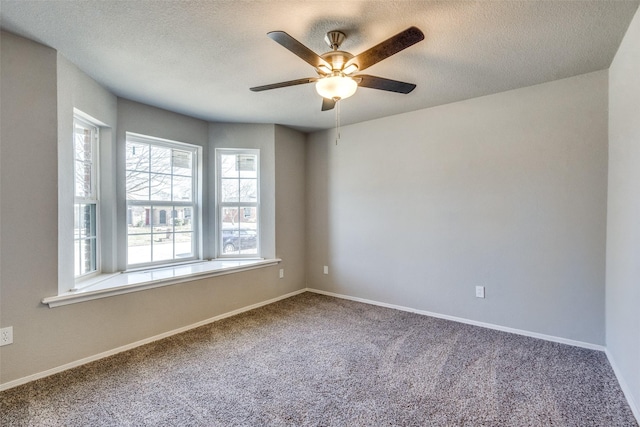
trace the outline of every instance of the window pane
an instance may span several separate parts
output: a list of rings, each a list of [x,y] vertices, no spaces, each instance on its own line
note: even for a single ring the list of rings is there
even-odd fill
[[[174,238],[175,242],[175,258],[188,258],[194,256],[193,249],[193,243],[192,241],[193,237],[193,233],[176,233]]]
[[[220,176],[224,178],[235,178],[239,177],[239,172],[237,169],[237,162],[235,153],[231,155],[225,154],[221,154],[220,171]]]
[[[75,197],[86,198],[92,197],[92,164],[81,161],[75,161]]]
[[[192,177],[187,177],[173,176],[173,201],[192,201]]]
[[[258,239],[257,230],[250,227],[255,227],[255,224],[249,224],[238,223],[234,224],[225,224],[222,230],[220,240],[221,249],[224,255],[253,255],[258,253]]]
[[[92,129],[87,127],[76,121],[75,125],[74,146],[75,158],[76,160],[92,162]]]
[[[173,174],[177,175],[192,176],[192,153],[186,151],[178,150],[173,149]]]
[[[221,253],[225,255],[258,255],[257,211],[256,207],[224,207],[220,209],[222,222],[219,242]]]
[[[188,231],[192,231],[192,213],[193,209],[189,207],[178,207],[174,209],[172,217],[175,232]]]
[[[239,202],[239,179],[221,179],[221,202]]]
[[[171,260],[174,258],[173,249],[174,242],[173,241],[173,233],[168,232],[166,233],[158,234],[154,234],[153,239],[153,262]]]
[[[257,178],[257,156],[250,154],[237,154],[237,168],[239,172],[240,177],[245,178]]]
[[[96,204],[79,204],[79,215],[78,219],[79,233],[79,238],[94,237],[96,236]]]
[[[253,179],[240,179],[240,202],[250,202],[254,203],[257,202],[257,180]]]
[[[126,169],[133,171],[149,171],[149,145],[145,144],[137,143],[132,143],[128,142],[126,145]]]
[[[80,274],[86,274],[92,272],[96,270],[96,241],[93,237],[89,239],[80,240]]]
[[[151,262],[151,234],[139,234],[137,235],[129,235],[127,243],[128,249],[128,257],[127,264],[133,264],[147,263]]]
[[[236,223],[235,228],[231,227],[227,228],[222,228],[220,239],[221,249],[222,247],[222,253],[226,255],[235,254],[239,254],[240,247],[239,234],[239,229]]]
[[[220,211],[221,215],[220,214],[221,222],[221,229],[239,228],[239,209],[236,207],[222,207]]]
[[[126,178],[126,186],[127,194],[126,196],[128,200],[149,200],[149,174],[145,172],[141,173],[137,172],[132,172],[128,171]]]
[[[150,146],[151,171],[158,173],[171,174],[171,149],[162,147],[154,146]]]
[[[173,210],[174,210],[172,206],[154,206],[152,209],[152,220],[153,233],[160,233],[173,232],[173,219],[172,221]]]
[[[256,207],[243,207],[239,209],[240,216],[239,221],[240,236],[241,242],[240,248],[241,254],[254,255],[258,253],[258,237],[257,222],[258,220]]]
[[[128,234],[150,234],[151,230],[150,226],[151,224],[151,215],[150,217],[151,207],[149,206],[128,206],[127,217],[128,227]]]
[[[243,254],[257,254],[257,243],[258,242],[256,229],[240,228],[240,252]]]
[[[171,183],[172,179],[171,175],[155,174],[151,174],[151,200],[170,201],[171,199]]]
[[[96,204],[74,204],[74,272],[76,277],[82,275],[93,272],[97,270],[97,252],[96,243],[97,231]]]
[[[239,222],[241,222],[241,228],[257,229],[257,224],[258,220],[257,215],[257,207],[242,207],[239,211]]]

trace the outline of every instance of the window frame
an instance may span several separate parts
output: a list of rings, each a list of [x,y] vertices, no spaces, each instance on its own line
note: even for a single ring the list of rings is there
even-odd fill
[[[215,226],[214,230],[215,242],[215,253],[217,259],[256,259],[262,256],[261,240],[262,225],[260,204],[261,206],[261,199],[260,188],[261,180],[260,149],[234,148],[215,148],[215,186],[216,190],[215,205]],[[240,155],[244,154],[256,156],[256,202],[224,202],[221,200],[222,196],[222,154],[231,155]],[[225,254],[223,248],[224,237],[223,228],[223,216],[221,213],[224,207],[238,208],[238,214],[244,216],[244,208],[255,208],[256,212],[256,254],[245,254],[237,253]]]
[[[100,158],[99,154],[100,146],[100,125],[87,118],[85,115],[78,111],[73,114],[72,126],[73,190],[73,206],[74,212],[73,241],[74,249],[73,276],[76,283],[89,279],[100,274],[102,270],[101,253],[101,229],[100,204]],[[90,161],[83,161],[91,165],[91,174],[90,178],[91,190],[89,197],[79,197],[76,192],[77,180],[77,163],[83,160],[76,158],[76,126],[78,125],[91,130],[91,157]],[[75,247],[83,240],[88,240],[90,239],[94,241],[93,250],[94,264],[95,268],[85,273],[76,274],[76,262],[80,263],[80,259],[75,257]],[[81,221],[80,214],[81,205],[93,205],[94,214],[93,219],[95,222],[92,227],[95,232],[88,238],[76,237],[76,232],[80,227],[76,227],[76,213],[78,216],[78,221]],[[77,255],[81,257],[81,250]]]
[[[202,240],[203,236],[201,188],[203,184],[200,169],[202,162],[203,151],[201,146],[187,143],[130,132],[125,132],[124,148],[126,153],[129,142],[136,143],[188,152],[192,153],[191,166],[191,176],[192,180],[191,201],[157,200],[152,200],[150,195],[149,200],[133,200],[128,198],[127,189],[127,175],[129,171],[125,162],[124,169],[124,192],[123,196],[125,212],[124,237],[124,249],[125,271],[133,271],[141,269],[168,267],[202,260]],[[151,231],[151,261],[133,264],[129,262],[129,225],[128,214],[131,206],[149,206],[152,210],[157,206],[167,206],[174,210],[181,207],[191,207],[191,228],[192,238],[191,243],[192,257],[175,258],[175,240],[173,244],[174,255],[172,259],[153,261],[153,231]],[[151,165],[149,165],[149,174],[151,175]],[[173,169],[170,174],[173,180]],[[175,228],[172,233],[176,233]]]

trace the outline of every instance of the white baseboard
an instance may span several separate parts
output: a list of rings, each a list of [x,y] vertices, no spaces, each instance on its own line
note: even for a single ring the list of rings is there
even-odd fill
[[[274,298],[244,307],[186,326],[128,344],[114,349],[81,359],[41,372],[0,384],[0,392],[41,378],[42,378],[70,369],[122,352],[165,338],[202,326],[254,309],[288,298],[307,291],[307,289],[302,289]]]
[[[305,288],[275,298],[244,307],[183,327],[176,329],[88,357],[41,372],[0,384],[0,391],[5,390],[67,370],[119,353],[174,335],[229,317],[279,301],[308,291],[315,293],[399,310],[487,328],[545,340],[600,351],[605,351],[604,346],[558,337],[477,321],[391,304],[310,288]],[[638,418],[638,411],[630,399],[629,391],[615,367],[611,357],[607,354],[618,379],[636,418]]]
[[[605,351],[605,346],[579,341],[522,330],[489,323],[481,322],[453,316],[447,315],[391,304],[330,292],[311,288],[307,288],[306,291],[325,295],[364,303],[428,316],[486,328],[540,339],[594,350]]]
[[[621,373],[613,357],[607,348],[605,349],[605,353],[617,379],[619,384],[634,415],[639,425],[640,423],[640,408],[636,403],[629,387]]]

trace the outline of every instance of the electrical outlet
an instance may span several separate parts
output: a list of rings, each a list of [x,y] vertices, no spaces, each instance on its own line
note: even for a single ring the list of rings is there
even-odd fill
[[[284,269],[280,269],[279,272],[279,277],[280,279],[284,278]]]
[[[8,345],[13,343],[13,327],[11,326],[0,329],[0,346]]]
[[[485,287],[483,286],[476,286],[476,297],[479,298],[485,298]]]
[[[329,275],[328,266],[325,265],[323,269],[323,274],[327,275],[328,273]]]

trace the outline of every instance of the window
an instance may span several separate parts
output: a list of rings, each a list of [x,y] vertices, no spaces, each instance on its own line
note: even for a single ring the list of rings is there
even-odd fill
[[[264,138],[254,138],[254,133],[235,128],[227,133],[225,125],[211,124],[207,133],[199,124],[186,143],[181,142],[174,125],[162,121],[163,114],[151,123],[154,135],[170,134],[171,140],[134,133],[138,115],[126,115],[117,123],[134,132],[120,131],[110,125],[118,121],[117,110],[105,105],[84,105],[88,112],[74,108],[58,122],[58,235],[58,296],[45,298],[50,307],[124,293],[277,264],[275,245],[275,173],[273,132],[266,128]]]
[[[126,164],[125,168],[127,219],[127,267],[175,263],[175,262],[198,259],[197,244],[200,232],[197,219],[199,209],[197,193],[198,183],[197,167],[199,150],[197,146],[127,133],[126,144]]]
[[[98,127],[75,115],[73,123],[74,189],[74,274],[76,278],[83,277],[99,271],[98,240],[98,214],[99,210],[98,183],[98,148],[99,132]]]
[[[259,150],[246,150],[216,149],[217,173],[218,249],[218,255],[222,257],[259,257]]]

